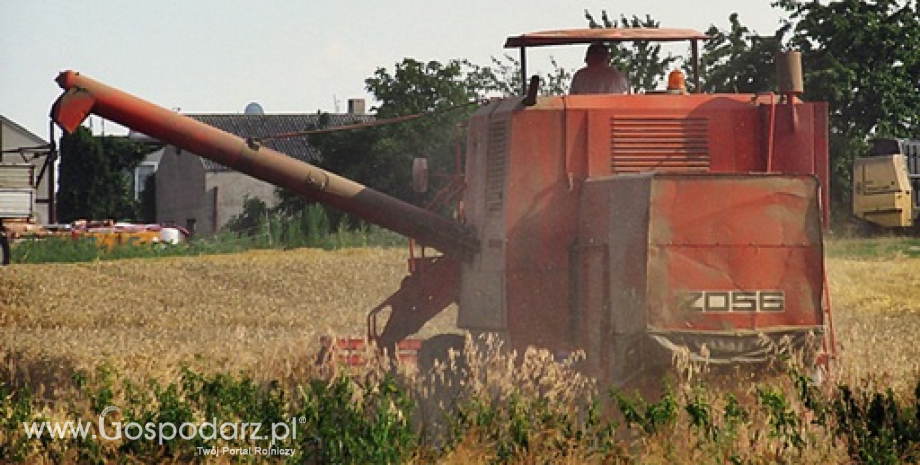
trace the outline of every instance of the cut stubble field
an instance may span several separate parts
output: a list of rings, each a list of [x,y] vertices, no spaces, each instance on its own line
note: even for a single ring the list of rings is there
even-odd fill
[[[406,271],[406,250],[396,248],[328,250],[259,251],[230,255],[118,261],[60,265],[15,265],[0,269],[0,342],[5,358],[8,381],[37,388],[55,389],[77,369],[91,370],[105,363],[117,372],[140,378],[173,378],[182,365],[206,372],[249,373],[258,380],[284,377],[313,360],[321,336],[361,337],[366,331],[366,313],[397,289]],[[920,259],[894,256],[883,259],[830,258],[827,263],[840,355],[837,375],[842,382],[890,387],[902,395],[911,392],[920,368],[920,349],[914,342],[920,331]],[[448,309],[427,325],[419,337],[455,331],[456,310]]]

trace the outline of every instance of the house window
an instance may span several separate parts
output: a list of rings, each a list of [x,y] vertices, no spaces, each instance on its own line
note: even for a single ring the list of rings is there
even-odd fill
[[[148,178],[155,173],[157,166],[155,163],[144,162],[137,166],[135,170],[134,183],[134,199],[139,200],[142,192],[144,191],[146,184]]]

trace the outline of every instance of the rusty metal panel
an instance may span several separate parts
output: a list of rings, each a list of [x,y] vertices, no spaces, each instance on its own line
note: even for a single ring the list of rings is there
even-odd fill
[[[29,164],[4,164],[0,166],[0,188],[7,188],[18,189],[34,187],[33,180],[34,166]]]
[[[648,236],[651,180],[653,175],[624,175],[598,180],[606,194],[592,199],[586,196],[583,202],[583,212],[605,208],[609,213],[603,225],[604,231],[598,230],[596,236],[603,234],[609,250],[611,272],[609,281],[610,307],[613,317],[612,333],[618,334],[637,333],[644,331],[647,324],[645,307],[647,306],[646,281],[649,246]]]
[[[646,325],[646,287],[648,242],[650,175],[621,175],[588,180],[585,184],[580,206],[578,239],[573,255],[577,273],[573,277],[573,292],[576,298],[572,309],[576,325],[573,336],[575,343],[586,351],[588,368],[593,373],[606,379],[619,379],[627,369],[623,362],[642,348],[634,342],[645,333]]]
[[[825,227],[829,227],[830,201],[829,190],[830,180],[829,161],[828,108],[826,103],[806,103],[791,105],[779,105],[775,108],[772,147],[772,158],[765,148],[764,159],[771,158],[771,167],[774,172],[786,173],[811,174],[817,177],[821,185],[821,200],[823,207],[823,219]],[[770,108],[766,105],[761,108],[761,118],[769,118]],[[763,138],[769,140],[769,132]],[[769,127],[765,126],[765,132],[769,131]]]
[[[642,173],[587,180],[580,209],[577,299],[574,311],[580,324],[576,337],[588,351],[589,364],[595,372],[617,382],[669,360],[673,350],[686,346],[696,358],[706,353],[713,363],[763,361],[769,356],[761,338],[788,338],[793,344],[804,345],[812,332],[822,332],[823,252],[817,181],[810,176]],[[596,263],[600,254],[608,260],[606,268]],[[588,273],[603,273],[606,283]]]
[[[709,127],[707,118],[667,117],[614,117],[610,119],[610,168],[612,173],[680,170],[681,171],[707,171],[710,166]]]
[[[649,236],[649,330],[744,332],[797,328],[809,329],[822,326],[823,254],[817,180],[809,176],[748,175],[700,176],[659,176],[653,184]]]
[[[466,169],[468,183],[464,200],[469,225],[475,229],[481,242],[481,252],[463,263],[458,318],[457,323],[459,327],[473,331],[505,331],[508,325],[506,264],[507,220],[506,204],[508,179],[508,166],[511,111],[518,106],[517,102],[506,100],[479,110],[472,120],[468,130]]]
[[[636,172],[731,172],[742,173],[762,171],[765,163],[761,153],[762,137],[758,107],[745,99],[708,95],[671,96],[665,95],[615,95],[584,98],[572,96],[566,98],[571,112],[588,112],[587,146],[590,176],[604,176],[610,174]]]
[[[574,240],[577,223],[579,193],[575,185],[569,183],[568,169],[563,156],[565,152],[563,99],[551,99],[533,107],[520,107],[510,110],[510,126],[505,215],[506,259],[505,278],[507,285],[507,320],[512,346],[519,349],[531,345],[564,351],[569,341],[569,250]]]

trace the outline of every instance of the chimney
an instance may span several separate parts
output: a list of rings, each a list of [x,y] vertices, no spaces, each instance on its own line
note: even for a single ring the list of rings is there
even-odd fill
[[[348,99],[348,113],[354,115],[361,115],[365,114],[365,99]]]

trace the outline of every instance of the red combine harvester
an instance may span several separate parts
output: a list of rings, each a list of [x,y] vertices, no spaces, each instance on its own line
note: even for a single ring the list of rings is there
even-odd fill
[[[443,217],[157,106],[73,72],[62,72],[57,81],[66,92],[56,102],[51,116],[65,130],[72,131],[90,112],[399,233],[442,253],[410,257],[410,272],[397,292],[370,313],[369,337],[381,347],[394,347],[451,304],[458,303],[458,326],[475,334],[497,333],[514,348],[543,347],[562,355],[584,349],[589,373],[619,384],[645,369],[667,363],[678,346],[715,363],[757,363],[772,358],[763,341],[786,339],[799,348],[822,336],[825,357],[834,350],[824,265],[822,233],[828,222],[828,182],[827,105],[802,102],[798,62],[783,55],[780,94],[693,94],[651,91],[624,95],[537,96],[535,80],[522,96],[494,100],[478,109],[469,120],[457,218]],[[505,47],[520,49],[523,65],[530,47],[624,41],[689,41],[696,62],[697,43],[707,37],[696,31],[669,29],[590,29],[545,32],[510,37]],[[382,330],[377,328],[376,315],[390,313]]]

